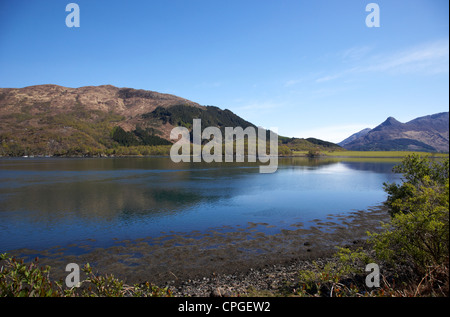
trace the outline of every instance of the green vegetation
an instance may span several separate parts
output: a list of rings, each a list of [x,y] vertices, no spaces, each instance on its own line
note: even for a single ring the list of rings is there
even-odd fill
[[[1,120],[14,121],[15,131],[0,133],[0,156],[97,156],[120,155],[168,155],[172,143],[158,136],[159,131],[153,128],[137,126],[135,130],[127,132],[116,124],[124,120],[123,116],[98,110],[86,110],[81,103],[78,103],[71,112],[53,114],[48,112],[31,115],[27,112],[2,116]],[[36,127],[29,122],[33,120],[37,121],[40,125]]]
[[[170,155],[170,150],[171,146],[163,145],[157,146],[120,146],[110,149],[101,152],[108,156],[166,156]]]
[[[0,254],[0,261],[1,268],[0,273],[0,297],[172,297],[171,291],[166,288],[162,288],[146,283],[130,286],[126,284],[112,275],[99,275],[94,273],[90,265],[86,264],[82,270],[85,274],[87,278],[80,282],[80,287],[74,287],[70,288],[63,286],[63,281],[51,281],[49,277],[50,271],[50,267],[40,267],[37,258],[29,264],[24,264],[23,260],[19,260],[13,257],[9,257],[5,254]]]
[[[122,146],[150,146],[167,145],[171,145],[172,143],[156,135],[155,134],[155,130],[151,128],[144,129],[138,126],[135,131],[126,132],[119,126],[113,128],[111,135],[112,139]]]
[[[425,152],[401,151],[348,151],[336,150],[334,151],[320,151],[320,156],[335,157],[342,157],[359,158],[357,157],[366,158],[403,158],[413,154],[418,155],[423,155],[430,156],[438,158],[444,158],[450,155],[445,153]],[[307,151],[294,151],[292,155],[299,155],[297,156],[306,155]]]
[[[307,270],[301,270],[299,273],[299,280],[294,293],[299,296],[306,297],[311,296],[330,297],[383,296],[392,292],[392,288],[384,284],[382,288],[372,289],[363,284],[367,273],[364,270],[365,266],[374,261],[360,248],[353,250],[346,248],[339,248],[339,250],[335,255],[335,261],[331,261],[323,265],[319,265],[315,260],[313,263],[315,269]]]
[[[341,151],[345,150],[343,148],[333,143],[313,138],[302,139],[300,138],[291,138],[279,136],[279,147],[286,146],[290,150],[292,155],[304,155],[305,153],[319,151],[324,152]]]
[[[336,255],[337,260],[311,270],[306,270],[299,273],[299,282],[295,286],[297,295],[306,296],[449,296],[449,290],[449,159],[439,163],[422,156],[411,154],[404,158],[402,163],[393,170],[404,175],[402,184],[385,184],[385,191],[389,194],[386,203],[391,216],[391,222],[384,225],[384,230],[380,233],[369,233],[368,248],[353,250],[342,248]],[[367,289],[363,278],[366,274],[362,270],[368,262],[383,264],[385,271],[391,271],[389,276],[383,276],[379,288]]]
[[[183,126],[189,129],[192,128],[193,119],[202,119],[202,127],[212,126],[219,127],[224,135],[224,127],[235,127],[239,126],[244,129],[250,126],[254,127],[255,126],[236,115],[228,109],[222,110],[220,108],[213,106],[206,106],[204,109],[196,107],[188,106],[181,104],[178,105],[175,105],[168,108],[158,107],[152,112],[142,115],[143,119],[156,119],[162,121],[164,125],[167,122],[174,126]]]
[[[391,223],[385,225],[387,230],[380,234],[372,234],[372,240],[378,255],[383,259],[398,265],[411,265],[415,272],[421,275],[431,275],[430,268],[434,270],[446,265],[448,278],[449,238],[449,159],[441,163],[431,161],[427,158],[415,155],[411,155],[404,160],[403,164],[395,169],[396,172],[403,173],[404,179],[402,184],[385,184],[385,189],[388,194],[387,204],[389,208],[392,219]]]

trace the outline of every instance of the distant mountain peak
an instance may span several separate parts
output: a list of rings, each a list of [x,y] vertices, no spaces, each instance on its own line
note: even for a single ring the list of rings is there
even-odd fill
[[[384,126],[401,125],[402,123],[398,121],[398,120],[391,116],[389,117],[380,125]]]
[[[432,152],[449,152],[449,112],[444,112],[417,118],[406,123],[402,123],[393,117],[389,117],[382,123],[370,131],[360,131],[338,144],[349,150],[360,150],[364,151],[371,150],[385,150],[383,151],[398,150],[425,151]]]

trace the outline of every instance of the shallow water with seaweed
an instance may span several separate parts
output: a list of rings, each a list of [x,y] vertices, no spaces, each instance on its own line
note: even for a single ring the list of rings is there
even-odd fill
[[[170,233],[196,231],[205,233],[212,228],[246,228],[249,223],[266,223],[258,229],[265,234],[275,234],[297,223],[306,224],[313,219],[327,221],[327,215],[337,213],[348,213],[378,205],[386,199],[382,183],[399,180],[390,170],[398,162],[361,160],[292,158],[280,159],[278,171],[272,174],[260,174],[257,163],[174,163],[167,157],[138,157],[134,158],[34,158],[0,159],[0,250],[4,252],[15,249],[26,248],[38,250],[60,246],[81,254],[84,247],[108,247],[116,245],[118,241],[160,237]]]

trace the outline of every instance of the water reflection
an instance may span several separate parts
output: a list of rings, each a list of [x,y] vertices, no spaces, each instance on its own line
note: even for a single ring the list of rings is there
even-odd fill
[[[278,171],[273,174],[259,174],[259,163],[173,163],[169,158],[147,157],[143,158],[63,159],[0,159],[0,251],[22,247],[41,247],[70,242],[81,239],[96,239],[100,244],[113,239],[134,238],[157,234],[165,230],[183,231],[202,230],[217,226],[230,225],[234,226],[245,225],[249,222],[263,222],[282,227],[295,222],[320,218],[332,213],[348,212],[369,207],[382,202],[386,198],[382,188],[383,182],[399,179],[391,171],[396,162],[350,161],[334,159],[280,158]]]

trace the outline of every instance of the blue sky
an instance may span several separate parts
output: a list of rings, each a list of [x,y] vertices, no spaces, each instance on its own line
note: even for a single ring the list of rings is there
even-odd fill
[[[0,87],[22,87],[40,84],[55,84],[70,87],[109,84],[174,94],[204,105],[213,105],[231,110],[249,121],[267,128],[277,127],[280,135],[300,137],[314,137],[336,142],[366,127],[374,127],[391,115],[403,122],[421,116],[449,110],[449,2],[445,0],[404,0],[374,1],[352,0],[290,0],[147,0],[143,1],[83,0],[1,0],[0,5]],[[65,7],[72,1],[80,6],[80,28],[68,28],[65,23],[66,15]],[[366,4],[376,2],[380,9],[380,28],[366,27]]]

